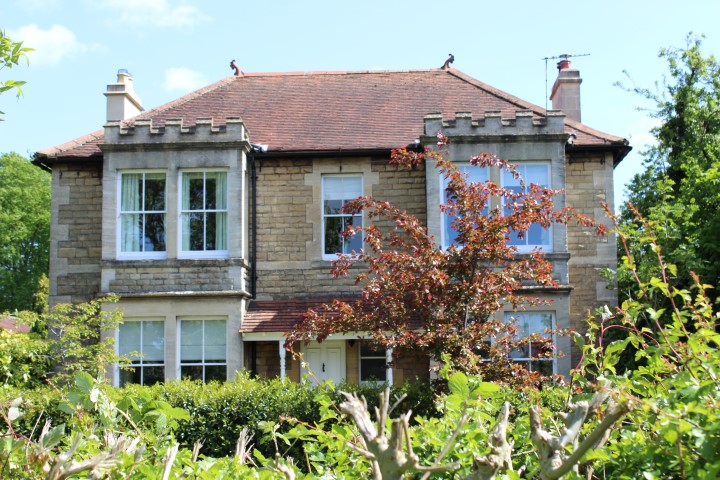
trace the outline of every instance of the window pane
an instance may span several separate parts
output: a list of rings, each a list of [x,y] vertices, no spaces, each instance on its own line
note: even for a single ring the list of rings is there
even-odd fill
[[[351,237],[343,238],[343,243],[344,245],[342,253],[350,254],[354,251],[358,254],[362,248],[362,234],[357,234]],[[345,224],[342,230],[346,230],[348,226],[362,226],[362,216],[353,216],[351,217],[345,217]]]
[[[362,341],[360,345],[360,353],[361,357],[379,357],[386,358],[386,351],[380,347],[375,346],[371,343],[366,341]]]
[[[164,338],[164,321],[144,321],[143,324],[143,348],[142,352],[144,356],[143,361],[145,363],[164,363],[164,351],[165,347]]]
[[[386,381],[386,363],[385,359],[361,359],[361,381],[369,381],[371,380]]]
[[[120,218],[121,240],[121,252],[137,252],[141,251],[140,246],[140,240],[142,232],[141,214],[129,214],[123,213]]]
[[[325,243],[325,254],[332,254],[342,252],[342,246],[343,244],[341,234],[343,223],[342,217],[327,217],[325,220],[325,233],[324,237]]]
[[[525,181],[528,186],[532,183],[542,186],[547,186],[550,184],[549,179],[549,170],[547,165],[536,164],[526,165],[525,172],[522,172],[525,179]]]
[[[120,388],[128,384],[141,384],[141,371],[140,367],[127,367],[125,368],[121,368],[119,374],[119,382]]]
[[[160,173],[149,173],[145,175],[145,211],[165,211],[165,175]]]
[[[458,165],[460,171],[467,174],[467,181],[475,183],[478,182],[484,182],[489,179],[489,175],[487,167],[472,166],[472,165]],[[456,244],[458,233],[452,226],[454,220],[456,216],[452,215],[442,214],[443,242],[445,248],[452,244]],[[443,194],[442,203],[447,204],[449,200],[447,189],[448,179],[444,178],[442,179]],[[489,203],[485,209],[485,214],[489,214]]]
[[[164,380],[164,366],[152,366],[148,367],[143,367],[143,376],[142,383],[147,386],[163,382]]]
[[[195,380],[203,380],[203,367],[199,365],[193,365],[189,366],[184,364],[181,368],[180,376],[184,379],[187,378]]]
[[[141,322],[133,321],[127,321],[119,326],[117,352],[118,350],[118,355],[126,355],[134,351],[141,352],[140,340]]]
[[[206,237],[205,250],[216,250],[216,215],[213,213],[205,213],[205,235]]]
[[[324,214],[341,214],[341,209],[344,203],[342,200],[324,200]]]
[[[214,218],[214,232],[213,241],[215,250],[227,250],[227,212],[217,212],[208,214]],[[210,233],[206,234],[210,237]],[[208,251],[212,248],[208,247]]]
[[[182,210],[203,210],[204,190],[204,174],[201,172],[189,172],[183,173],[183,201]]]
[[[548,376],[553,374],[553,362],[550,360],[546,360],[544,361],[531,361],[530,366],[532,371],[536,371],[541,373],[544,375]]]
[[[183,250],[201,251],[204,250],[204,242],[203,238],[204,232],[204,213],[186,213],[182,215],[183,223]]]
[[[145,214],[145,226],[144,251],[165,251],[165,235],[164,214]]]
[[[133,174],[125,173],[121,175],[121,211],[127,212],[130,211],[140,211],[142,208],[142,174]]]
[[[209,210],[220,209],[227,209],[226,200],[227,195],[226,190],[226,172],[206,172],[206,182],[205,186],[206,190],[206,204],[205,208]]]
[[[202,340],[202,320],[182,320],[181,327],[181,343],[184,345],[197,345],[201,344]]]
[[[205,383],[213,380],[224,382],[227,378],[227,367],[224,365],[211,365],[205,367]]]

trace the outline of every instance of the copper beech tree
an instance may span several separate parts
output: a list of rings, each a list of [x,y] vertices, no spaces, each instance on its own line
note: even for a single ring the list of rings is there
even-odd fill
[[[521,336],[517,327],[494,314],[506,308],[518,309],[548,303],[530,293],[540,287],[557,288],[552,276],[553,266],[538,250],[521,255],[508,241],[513,233],[523,239],[533,223],[549,229],[552,224],[574,221],[604,234],[604,226],[568,207],[555,208],[553,198],[562,191],[532,184],[526,185],[514,166],[492,154],[482,153],[470,159],[471,165],[504,170],[520,181],[521,189],[505,188],[491,181],[473,182],[443,154],[448,139],[438,132],[438,150],[418,152],[403,148],[392,151],[391,163],[398,168],[412,168],[431,159],[446,179],[446,201],[439,209],[450,218],[457,235],[453,244],[444,249],[428,232],[426,225],[415,217],[386,202],[360,197],[345,204],[344,213],[365,213],[368,225],[348,227],[343,236],[363,235],[364,249],[349,256],[340,255],[333,263],[332,274],[336,277],[349,275],[351,266],[362,264],[355,283],[363,286],[361,296],[350,301],[337,300],[308,311],[301,322],[288,335],[286,346],[315,340],[321,342],[334,333],[360,332],[379,347],[392,348],[395,354],[405,351],[424,352],[434,359],[449,358],[455,367],[470,373],[481,373],[486,380],[514,380],[531,383],[540,379],[540,373],[525,371],[524,367],[511,361],[511,353],[531,341],[538,355],[547,357],[553,354],[550,335]],[[378,226],[384,219],[390,226]]]

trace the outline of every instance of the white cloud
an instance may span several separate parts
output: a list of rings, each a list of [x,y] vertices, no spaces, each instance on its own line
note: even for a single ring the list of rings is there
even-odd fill
[[[168,0],[103,0],[102,4],[106,7],[119,11],[119,21],[135,27],[191,27],[197,23],[209,19],[200,10],[193,6],[187,5],[172,6]]]
[[[188,92],[204,86],[208,83],[203,74],[185,67],[167,68],[165,75],[165,88],[169,91],[179,91]]]
[[[97,45],[80,43],[73,32],[64,26],[60,25],[54,25],[47,30],[43,30],[35,24],[29,24],[6,32],[10,37],[17,41],[23,41],[23,46],[36,49],[28,54],[29,60],[33,66],[50,66],[58,64],[64,58],[84,53],[97,47]]]

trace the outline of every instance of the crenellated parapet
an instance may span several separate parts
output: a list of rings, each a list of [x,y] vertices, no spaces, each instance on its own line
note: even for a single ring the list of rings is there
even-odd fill
[[[486,111],[482,118],[473,119],[472,112],[457,112],[454,119],[445,120],[440,113],[429,114],[424,117],[424,131],[426,136],[435,136],[439,130],[448,137],[482,137],[489,138],[496,137],[544,136],[565,135],[565,115],[559,111],[549,110],[545,118],[536,118],[531,110],[517,110],[514,118],[502,118],[500,111]]]
[[[130,124],[118,121],[110,121],[105,124],[105,147],[115,145],[162,145],[215,144],[219,143],[228,144],[237,144],[246,143],[249,147],[249,139],[247,130],[241,118],[237,117],[228,117],[223,125],[214,125],[213,118],[198,118],[193,125],[184,125],[182,119],[167,119],[162,126],[154,126],[152,119],[139,119]]]

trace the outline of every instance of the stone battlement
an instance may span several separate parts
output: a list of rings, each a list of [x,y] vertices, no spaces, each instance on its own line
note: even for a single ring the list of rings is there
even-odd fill
[[[517,110],[514,118],[508,119],[502,119],[500,111],[486,111],[482,119],[473,120],[471,112],[457,112],[454,119],[445,121],[440,113],[429,114],[424,117],[425,127],[425,135],[434,136],[439,130],[448,137],[459,136],[506,136],[564,134],[565,130],[564,120],[565,116],[562,112],[552,110],[547,112],[546,118],[534,118],[531,110]]]
[[[105,124],[105,144],[170,144],[248,142],[248,133],[241,118],[237,117],[228,117],[223,125],[214,125],[213,118],[198,118],[193,125],[183,125],[182,119],[167,119],[162,126],[154,126],[151,119],[140,119],[129,125],[119,121],[110,121]]]

